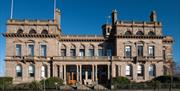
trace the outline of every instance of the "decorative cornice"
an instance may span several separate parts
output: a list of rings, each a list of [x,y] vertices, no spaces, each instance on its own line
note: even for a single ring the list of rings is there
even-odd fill
[[[9,33],[3,33],[2,35],[5,37],[29,37],[33,38],[31,37],[40,38],[55,38],[59,36],[59,34],[23,34]]]
[[[95,39],[91,38],[92,39],[88,38],[90,39],[86,38],[88,39],[84,38],[73,39],[69,38],[71,39],[61,38],[60,41],[74,42],[78,41],[83,42],[92,42],[90,41],[95,42],[102,42],[106,40],[104,39],[97,39],[93,38]]]
[[[114,38],[129,38],[142,39],[163,39],[165,37],[163,36],[150,36],[146,35],[142,36],[132,35],[124,36],[126,35],[115,35]]]

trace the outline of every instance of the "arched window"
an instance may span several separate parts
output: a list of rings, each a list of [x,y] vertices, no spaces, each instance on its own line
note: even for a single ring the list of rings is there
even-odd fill
[[[126,76],[132,76],[132,65],[128,64],[130,65],[126,65]]]
[[[46,69],[48,69],[47,66],[48,65],[43,65],[41,68],[41,77],[46,78],[48,77],[48,70]]]
[[[92,45],[89,46],[89,51],[88,55],[90,56],[94,56],[94,46]]]
[[[149,36],[154,36],[156,34],[152,31],[151,31],[149,32],[148,33]]]
[[[138,76],[144,76],[144,65],[140,64],[139,66],[138,64],[137,71]]]
[[[41,33],[42,34],[48,34],[48,32],[45,28]]]
[[[33,64],[30,64],[28,69],[29,75],[30,77],[34,77],[35,75],[35,68]]]
[[[130,45],[126,45],[125,48],[125,57],[127,58],[131,58],[131,46]]]
[[[98,45],[98,56],[104,56],[103,50],[103,46],[102,45]]]
[[[18,29],[17,32],[17,34],[23,34],[23,30],[22,29]]]
[[[19,63],[16,67],[16,76],[18,77],[22,77],[22,67]]]
[[[61,56],[66,56],[66,45],[63,44],[61,47]]]
[[[76,48],[74,44],[72,44],[70,50],[70,56],[76,56]]]
[[[127,31],[126,30],[125,35],[132,35],[131,31]]]
[[[32,28],[29,32],[29,34],[36,34],[36,31],[33,29]]]
[[[81,45],[79,51],[79,56],[85,56],[85,46],[83,45]]]
[[[151,64],[149,67],[148,72],[149,70],[149,76],[155,76],[156,74],[155,75],[156,69],[156,68],[154,64]]]
[[[139,31],[135,34],[139,36],[141,36],[145,34],[141,31]]]

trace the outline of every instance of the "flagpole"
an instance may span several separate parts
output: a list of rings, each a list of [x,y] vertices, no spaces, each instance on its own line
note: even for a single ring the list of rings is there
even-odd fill
[[[56,0],[54,0],[54,20],[55,20],[56,8]]]
[[[13,17],[13,0],[11,0],[11,12],[10,19],[14,18]]]

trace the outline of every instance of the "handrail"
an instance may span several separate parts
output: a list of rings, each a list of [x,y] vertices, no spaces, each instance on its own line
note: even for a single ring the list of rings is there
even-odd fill
[[[107,56],[44,56],[46,57],[40,56],[6,56],[6,59],[14,60],[18,59],[16,60],[32,60],[30,59],[34,60],[32,59],[37,60],[43,59],[48,60],[69,60],[73,61],[78,60],[99,60],[104,61],[102,60],[111,61],[109,60],[116,61],[129,61],[127,60],[132,61],[146,61],[151,60],[149,61],[154,60],[163,60],[163,56],[156,56],[152,57],[148,56],[137,57],[139,56],[132,57],[116,56],[111,56],[113,57]]]

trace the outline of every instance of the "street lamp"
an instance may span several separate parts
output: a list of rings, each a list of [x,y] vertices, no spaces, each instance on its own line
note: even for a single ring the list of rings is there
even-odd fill
[[[110,89],[114,89],[114,87],[112,83],[112,54],[110,54],[109,58],[110,56]]]

